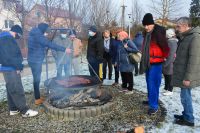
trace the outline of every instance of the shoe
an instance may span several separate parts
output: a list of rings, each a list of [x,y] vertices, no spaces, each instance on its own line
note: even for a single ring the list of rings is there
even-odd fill
[[[158,111],[158,109],[149,109],[148,111],[148,115],[155,115]]]
[[[147,101],[143,101],[142,104],[147,105],[150,103]]]
[[[177,119],[184,120],[184,119],[183,115],[174,115],[174,118]]]
[[[30,109],[24,114],[22,114],[22,117],[33,117],[39,114],[38,113],[38,112]]]
[[[118,91],[121,92],[127,92],[130,91],[126,88],[122,88]]]
[[[17,110],[16,111],[12,111],[8,112],[10,113],[10,116],[16,115],[20,113],[21,112]]]
[[[169,96],[173,95],[173,92],[169,91],[167,91],[162,94],[165,96]]]
[[[130,91],[125,92],[125,94],[133,94],[133,91],[132,91],[128,90]]]
[[[40,98],[41,99],[36,99],[35,101],[35,105],[41,105],[44,101],[44,100]]]
[[[175,122],[175,124],[189,126],[194,127],[194,123],[186,121],[187,120],[181,119],[177,119]]]
[[[135,76],[138,76],[138,74],[135,74]]]
[[[45,101],[46,98],[44,97],[40,97],[41,100]]]
[[[117,86],[119,84],[117,83],[116,82],[111,85],[113,86]]]

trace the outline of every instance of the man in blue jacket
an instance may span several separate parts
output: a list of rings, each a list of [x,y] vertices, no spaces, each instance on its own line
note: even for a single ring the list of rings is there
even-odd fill
[[[24,89],[22,85],[20,72],[24,69],[23,68],[22,62],[23,60],[20,49],[17,44],[16,39],[19,39],[23,32],[22,31],[21,27],[18,25],[14,25],[11,29],[11,31],[5,32],[0,33],[0,64],[1,64],[0,68],[0,72],[3,72],[4,79],[6,83],[7,98],[9,111],[10,111],[10,115],[16,115],[20,113],[22,114],[22,117],[30,117],[35,116],[39,113],[38,112],[30,109],[29,108],[26,104],[25,94],[24,93]]]
[[[44,100],[45,99],[40,97],[40,92],[39,87],[41,78],[42,66],[43,61],[45,57],[45,52],[46,48],[50,48],[55,50],[58,51],[62,51],[68,53],[68,54],[71,53],[71,50],[62,46],[60,46],[52,42],[46,37],[49,31],[50,31],[49,26],[49,25],[45,23],[41,23],[36,27],[35,27],[30,31],[28,41],[28,63],[31,68],[31,69],[33,76],[33,81],[35,100],[35,104],[38,105],[42,104]]]

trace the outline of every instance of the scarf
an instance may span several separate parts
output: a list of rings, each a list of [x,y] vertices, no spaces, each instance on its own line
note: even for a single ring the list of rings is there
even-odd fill
[[[140,69],[139,73],[142,74],[150,67],[150,54],[149,56],[150,48],[151,34],[151,32],[149,33],[147,33],[145,37],[144,45],[142,51],[142,57],[140,65]]]

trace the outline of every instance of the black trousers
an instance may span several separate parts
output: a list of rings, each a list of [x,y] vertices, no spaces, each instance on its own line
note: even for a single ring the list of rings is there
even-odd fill
[[[29,62],[29,65],[31,69],[33,77],[33,81],[34,93],[35,99],[40,99],[40,90],[39,89],[41,77],[42,68],[42,64],[40,63],[35,63]]]
[[[165,75],[164,73],[165,85],[164,89],[172,92],[173,88],[172,83],[172,75]]]
[[[135,71],[135,75],[138,75],[139,72],[138,67],[138,63],[134,63]]]
[[[4,72],[3,74],[6,84],[7,98],[9,111],[17,111],[17,110],[21,112],[23,114],[27,113],[26,112],[29,108],[26,104],[26,102],[24,90],[21,79],[21,75],[16,73],[16,71],[13,71],[9,72]]]
[[[119,72],[116,65],[115,67],[114,65],[115,75],[115,83],[118,83],[119,81]]]
[[[112,65],[112,59],[109,53],[104,52],[103,66],[103,79],[106,79],[107,71],[107,65],[108,67],[108,77],[110,81],[112,78],[112,68],[113,70]]]
[[[130,91],[134,90],[133,89],[133,73],[131,72],[121,72],[122,84],[122,88],[126,88]]]

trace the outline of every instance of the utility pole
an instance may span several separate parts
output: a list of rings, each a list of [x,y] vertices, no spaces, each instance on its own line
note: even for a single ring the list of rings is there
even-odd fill
[[[128,26],[129,32],[129,39],[130,37],[130,31],[131,19],[131,14],[128,14],[129,18]]]
[[[123,3],[121,7],[122,7],[122,12],[121,25],[121,26],[124,31],[125,19],[125,8],[128,7],[124,5],[124,0],[123,1]]]

